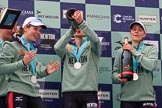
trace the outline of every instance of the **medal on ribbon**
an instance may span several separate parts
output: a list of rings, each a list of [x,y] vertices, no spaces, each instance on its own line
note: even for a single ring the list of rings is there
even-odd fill
[[[76,62],[75,64],[74,62],[74,68],[76,69],[80,69],[81,67],[81,63],[80,62]]]
[[[82,67],[80,62],[79,61],[84,48],[85,48],[88,42],[87,39],[86,42],[85,40],[79,49],[78,50],[77,46],[72,45],[74,46],[73,47],[72,50],[73,48],[72,52],[74,55],[76,59],[76,62],[74,64],[74,68],[76,69],[80,69]]]
[[[138,73],[136,73],[139,63],[138,62],[133,55],[133,72],[134,70],[133,79],[134,81],[138,80],[139,76],[138,77]],[[144,43],[142,43],[139,47],[137,51],[138,51],[139,54],[141,54],[144,47]]]
[[[133,79],[134,81],[138,80],[138,74],[137,73],[133,73]]]
[[[35,75],[32,75],[31,80],[32,83],[37,83],[37,79]]]

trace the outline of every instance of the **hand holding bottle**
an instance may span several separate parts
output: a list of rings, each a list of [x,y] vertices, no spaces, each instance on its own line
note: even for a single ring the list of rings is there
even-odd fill
[[[127,50],[131,52],[133,51],[133,49],[131,45],[129,44],[124,44],[123,46],[123,50]]]
[[[83,18],[80,11],[78,10],[76,11],[75,11],[72,17],[72,19],[73,17],[75,21],[79,24],[81,24],[83,22]]]
[[[125,38],[125,41],[123,46],[123,50],[127,50],[131,52],[133,51],[133,50],[132,46],[128,43],[128,38]]]
[[[126,83],[128,80],[129,79],[123,78],[122,79],[120,74],[118,74],[118,79],[120,82],[121,83]]]

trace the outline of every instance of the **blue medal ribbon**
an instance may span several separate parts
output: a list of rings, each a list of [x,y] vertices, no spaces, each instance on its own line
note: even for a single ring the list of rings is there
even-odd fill
[[[4,44],[3,43],[3,40],[1,38],[0,40],[0,45]]]
[[[88,42],[86,39],[78,50],[77,46],[74,46],[73,44],[72,48],[72,52],[76,58],[77,62],[79,62],[80,58],[84,48],[85,48]]]
[[[20,38],[21,42],[29,52],[35,49],[34,46],[32,42],[28,43],[26,41],[24,37],[24,35]],[[35,75],[36,71],[35,73],[36,61],[34,60],[33,59],[30,63],[32,69],[31,72],[32,70],[32,75]]]
[[[139,64],[137,60],[136,60],[134,56],[133,57],[133,71],[136,72]],[[142,42],[138,48],[137,51],[140,55],[141,54],[144,47],[144,43]],[[134,47],[133,46],[133,48],[134,48]],[[135,47],[135,49],[136,49],[136,48]]]

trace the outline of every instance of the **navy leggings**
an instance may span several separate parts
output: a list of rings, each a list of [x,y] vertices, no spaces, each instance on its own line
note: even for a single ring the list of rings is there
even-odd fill
[[[154,108],[154,102],[152,101],[147,101],[133,102],[121,101],[121,108]]]
[[[82,92],[65,92],[63,93],[62,102],[62,108],[99,108],[98,101],[97,92],[95,91],[90,92],[92,91],[82,91],[84,92],[80,91]]]
[[[8,108],[46,108],[46,107],[41,98],[39,97],[33,97],[18,93],[13,92],[9,92],[8,94],[7,101]]]

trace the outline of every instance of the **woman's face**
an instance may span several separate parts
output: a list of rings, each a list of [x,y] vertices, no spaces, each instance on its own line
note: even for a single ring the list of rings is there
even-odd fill
[[[27,26],[23,29],[25,30],[24,36],[25,35],[27,41],[30,42],[31,41],[36,42],[37,40],[38,39],[39,39],[41,33],[42,27],[40,26],[35,27],[37,26]]]
[[[143,39],[146,35],[146,34],[142,27],[138,24],[134,24],[131,30],[130,29],[130,34],[132,38],[132,41],[136,42],[140,42],[142,39],[143,41]]]

